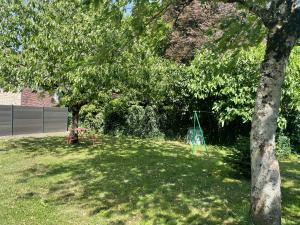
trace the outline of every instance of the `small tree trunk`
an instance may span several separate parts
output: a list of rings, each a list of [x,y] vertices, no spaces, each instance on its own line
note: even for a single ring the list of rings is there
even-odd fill
[[[275,151],[275,140],[277,125],[277,120],[279,111],[281,95],[281,89],[284,79],[285,70],[291,50],[294,46],[295,38],[289,37],[282,31],[277,31],[268,35],[267,46],[265,57],[262,67],[262,72],[257,94],[256,105],[252,122],[251,137],[251,172],[252,176],[251,181],[251,216],[255,225],[281,225],[281,191],[280,187],[281,183],[279,164],[276,158]]]
[[[71,108],[72,116],[72,124],[70,134],[70,141],[73,145],[74,144],[79,142],[78,133],[76,132],[75,131],[76,128],[78,128],[79,114],[81,107],[76,105]]]

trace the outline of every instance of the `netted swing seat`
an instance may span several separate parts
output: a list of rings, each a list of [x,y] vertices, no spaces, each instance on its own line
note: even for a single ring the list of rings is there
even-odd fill
[[[189,128],[186,139],[187,139],[187,143],[191,145],[193,154],[196,154],[196,146],[199,145],[203,146],[204,150],[208,156],[208,152],[205,139],[203,130],[201,127],[199,118],[200,118],[200,111],[194,111],[193,116],[193,127],[191,128]],[[199,112],[199,116],[198,115]]]
[[[186,140],[187,144],[204,145],[205,143],[205,141],[202,132],[201,134],[201,130],[199,128],[195,129],[195,133],[194,130],[194,128],[192,127],[190,128],[189,128],[186,136]]]

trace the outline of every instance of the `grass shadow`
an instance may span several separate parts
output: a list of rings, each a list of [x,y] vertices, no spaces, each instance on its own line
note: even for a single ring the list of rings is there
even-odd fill
[[[28,157],[45,156],[68,157],[66,160],[53,163],[38,163],[22,172],[22,178],[19,182],[29,182],[33,180],[52,180],[45,196],[46,202],[56,205],[76,205],[81,208],[88,210],[90,216],[95,217],[99,216],[107,219],[112,223],[113,218],[120,222],[128,223],[133,216],[137,216],[142,221],[150,221],[154,224],[219,224],[224,222],[228,224],[247,224],[248,198],[248,183],[232,179],[229,168],[221,161],[222,155],[219,151],[214,151],[209,158],[203,156],[199,157],[191,154],[186,145],[172,142],[159,142],[121,137],[101,137],[101,144],[94,146],[84,143],[77,146],[63,145],[60,138],[47,138],[42,141],[35,139],[26,139],[14,144],[25,151]],[[82,153],[85,157],[70,157],[68,156]],[[52,182],[55,177],[60,178]]]

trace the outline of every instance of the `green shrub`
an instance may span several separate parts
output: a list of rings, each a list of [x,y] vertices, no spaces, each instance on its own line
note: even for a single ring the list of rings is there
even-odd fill
[[[292,151],[290,140],[290,138],[281,133],[281,134],[278,135],[276,142],[276,155],[281,158],[286,157],[290,155]]]
[[[139,137],[143,137],[145,135],[144,122],[145,111],[143,107],[142,106],[134,105],[128,109],[128,114],[126,120],[127,134]]]
[[[158,122],[157,115],[153,107],[151,106],[144,107],[137,105],[132,105],[128,110],[128,114],[126,120],[126,127],[127,133],[128,135],[132,135],[138,137],[149,137],[151,138],[161,136],[161,134],[158,127]]]
[[[82,126],[88,128],[97,132],[102,132],[103,130],[103,125],[104,121],[103,116],[103,108],[94,104],[90,104],[82,107],[80,114],[80,126]]]
[[[103,117],[104,121],[103,131],[106,133],[114,135],[122,134],[124,131],[126,123],[126,118],[128,105],[127,100],[122,98],[118,98],[111,101],[105,108]]]
[[[99,132],[102,132],[103,130],[103,124],[104,120],[103,118],[103,114],[104,113],[100,112],[99,113],[95,115],[91,113],[86,114],[85,118],[83,123],[84,127],[89,128],[92,130]]]
[[[292,138],[293,143],[299,144],[300,142],[300,113],[297,113],[291,122],[291,128],[292,128],[290,132],[291,132],[290,134],[291,140]]]
[[[162,136],[161,132],[159,131],[158,124],[158,117],[153,107],[152,106],[148,106],[145,108],[145,112],[143,121],[145,133],[145,136],[150,137],[157,137]]]
[[[236,141],[232,149],[232,153],[231,153],[225,157],[225,161],[233,168],[236,173],[246,178],[250,178],[251,176],[251,165],[250,144],[250,139],[249,137],[239,136]]]

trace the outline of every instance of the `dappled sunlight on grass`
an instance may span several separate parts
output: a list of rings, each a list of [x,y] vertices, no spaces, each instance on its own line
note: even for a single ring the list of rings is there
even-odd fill
[[[296,225],[300,224],[300,158],[296,156],[292,156],[288,159],[286,159],[281,162],[282,180],[282,184],[283,206],[283,222],[287,224],[291,224]]]
[[[89,143],[81,143],[75,146],[67,145],[63,138],[23,139],[17,140],[13,143],[4,141],[0,141],[1,167],[0,177],[2,182],[0,189],[0,201],[4,200],[0,206],[6,209],[6,213],[0,213],[0,221],[9,221],[13,224],[18,224],[22,221],[29,225],[33,215],[40,224],[175,224],[248,224],[249,198],[250,186],[249,181],[238,179],[232,176],[232,170],[221,160],[229,149],[223,147],[215,146],[209,146],[210,155],[208,158],[204,153],[199,156],[192,155],[190,146],[178,142],[146,140],[122,137],[114,137],[102,136],[98,145],[93,146]],[[14,200],[21,211],[13,220],[9,206]],[[43,210],[58,223],[47,222],[43,220]],[[294,185],[299,184],[293,178],[297,175],[289,171],[288,181]],[[292,224],[292,217],[298,215],[292,211],[291,215],[286,215],[287,224]],[[22,212],[27,210],[31,207],[39,213],[28,215]],[[285,206],[285,213],[297,206],[292,206],[292,202],[287,201],[288,206]],[[11,196],[6,195],[12,190]]]

